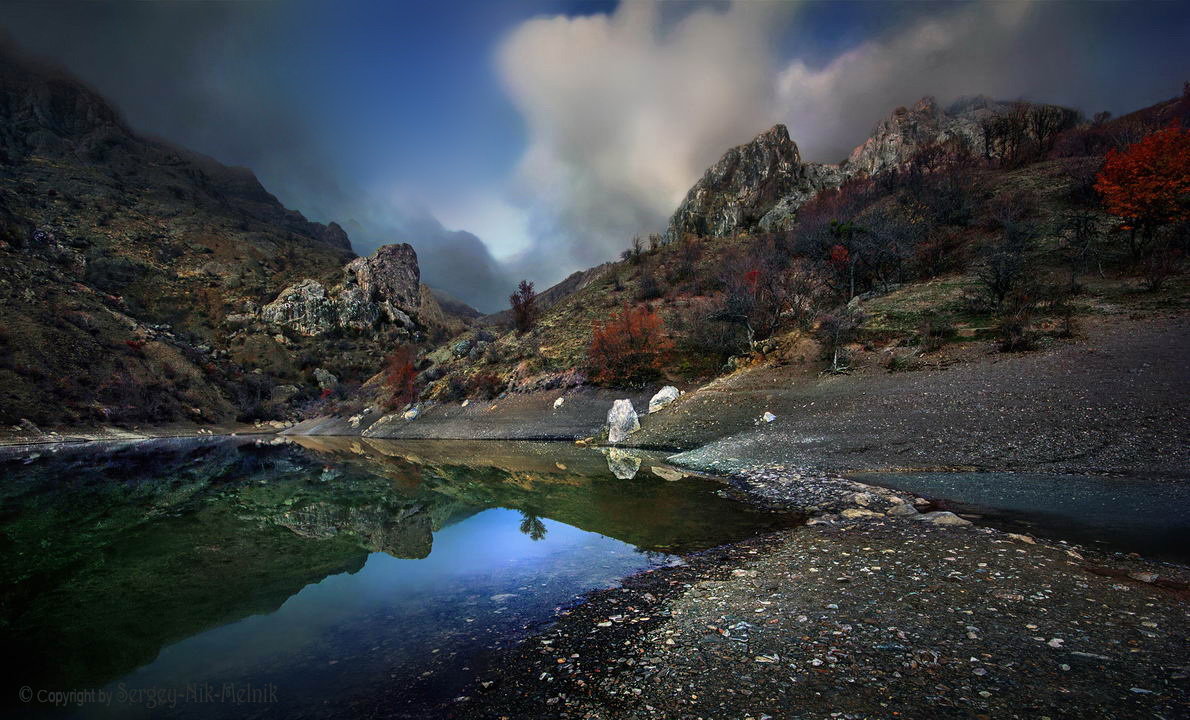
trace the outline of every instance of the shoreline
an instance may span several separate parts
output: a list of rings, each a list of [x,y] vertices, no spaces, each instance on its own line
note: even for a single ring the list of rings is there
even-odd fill
[[[440,709],[449,717],[591,718],[810,717],[873,717],[1017,713],[1029,709],[1054,717],[1149,717],[1186,707],[1190,697],[1182,651],[1188,630],[1190,567],[997,530],[958,519],[937,523],[902,514],[879,514],[870,508],[897,495],[837,479],[826,488],[800,488],[801,498],[825,498],[828,508],[810,516],[805,524],[684,557],[682,565],[646,571],[624,579],[619,587],[590,592],[574,605],[560,609],[555,621],[511,650],[456,702]],[[782,489],[753,487],[740,492],[755,501],[781,494]],[[936,608],[923,613],[921,593],[940,595]],[[1081,696],[1072,698],[1062,683],[1078,685]],[[856,503],[853,490],[879,496]],[[1110,620],[1087,626],[1093,611]],[[1024,621],[1023,617],[1043,618],[1048,627]],[[870,692],[874,674],[882,678],[876,693]],[[983,617],[953,622],[956,613]],[[1141,665],[1124,661],[1139,652]],[[1038,710],[1038,698],[1046,698],[1046,712]],[[988,592],[967,590],[977,582]],[[978,607],[984,602],[1011,607]]]

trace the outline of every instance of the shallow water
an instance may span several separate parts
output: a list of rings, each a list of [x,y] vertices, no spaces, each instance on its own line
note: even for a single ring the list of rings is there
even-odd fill
[[[981,515],[982,523],[1017,532],[1029,532],[1041,536],[1078,542],[1109,550],[1140,553],[1148,557],[1185,563],[1190,562],[1190,520],[1185,511],[1190,505],[1190,484],[1181,479],[1019,472],[926,472],[922,473],[862,473],[854,475],[857,480],[916,493],[938,500],[940,506],[954,511]]]
[[[756,511],[724,497],[719,485],[701,480],[665,481],[648,471],[654,459],[645,453],[635,478],[620,479],[637,459],[607,458],[596,450],[558,444],[393,442],[354,440],[306,440],[307,447],[190,439],[95,448],[62,449],[0,460],[0,643],[20,664],[0,705],[6,714],[94,717],[273,717],[418,716],[449,703],[482,672],[491,652],[512,644],[593,589],[613,586],[626,575],[677,561],[677,556],[794,524],[794,518]],[[56,698],[50,692],[101,688],[107,695]],[[18,702],[25,686],[34,701]]]

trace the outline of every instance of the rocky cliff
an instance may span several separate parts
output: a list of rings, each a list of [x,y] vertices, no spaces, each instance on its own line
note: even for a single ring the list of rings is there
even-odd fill
[[[416,254],[409,245],[388,245],[367,258],[356,258],[341,226],[312,222],[278,202],[248,169],[225,166],[210,158],[136,133],[109,102],[61,69],[31,60],[0,44],[0,336],[0,423],[13,424],[24,418],[49,425],[118,422],[218,421],[287,412],[270,398],[285,397],[291,406],[323,391],[314,373],[320,369],[346,382],[366,379],[395,342],[418,340],[436,327],[419,321],[422,294]]]
[[[805,163],[784,125],[777,125],[746,144],[728,150],[690,190],[670,220],[665,237],[671,242],[689,234],[721,238],[741,232],[780,231],[790,228],[800,207],[821,190],[837,187],[850,178],[876,175],[902,168],[924,149],[933,146],[958,149],[978,157],[997,153],[1000,149],[985,147],[985,123],[989,118],[1006,113],[1013,106],[983,97],[964,98],[945,110],[930,96],[909,107],[898,108],[877,124],[871,135],[838,164]],[[1067,112],[1061,107],[1022,105]]]
[[[690,190],[671,220],[666,236],[671,243],[687,234],[720,237],[730,235],[739,230],[758,226],[769,212],[783,202],[801,203],[821,190],[838,184],[840,175],[836,167],[803,162],[796,144],[790,138],[785,125],[777,125],[747,143],[728,150]]]

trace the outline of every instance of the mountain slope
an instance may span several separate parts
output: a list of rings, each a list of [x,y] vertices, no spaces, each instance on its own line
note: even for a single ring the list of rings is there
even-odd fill
[[[435,328],[418,320],[422,298],[415,254],[409,246],[386,246],[369,259],[356,259],[346,235],[337,224],[318,224],[281,205],[247,169],[224,166],[211,158],[136,134],[105,99],[65,72],[0,46],[0,268],[0,422],[8,424],[26,418],[38,423],[217,421],[275,416],[321,390],[314,371],[321,368],[345,382],[362,379],[395,339],[415,340]],[[279,293],[300,284],[315,295],[270,317],[262,309],[276,304]],[[323,323],[313,337],[304,332],[313,316]]]

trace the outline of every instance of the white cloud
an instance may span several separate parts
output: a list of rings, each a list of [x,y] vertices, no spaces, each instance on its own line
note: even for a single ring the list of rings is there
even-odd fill
[[[723,10],[699,8],[672,24],[662,23],[656,3],[627,2],[610,15],[540,18],[521,24],[504,43],[499,59],[502,77],[528,128],[529,145],[518,167],[512,191],[515,201],[532,211],[535,234],[550,237],[546,247],[567,246],[559,273],[606,259],[627,245],[632,234],[659,230],[696,177],[728,147],[747,140],[776,119],[775,70],[771,41],[792,6],[734,4]]]
[[[807,65],[796,50],[779,60],[773,48],[795,19],[795,4],[737,2],[723,7],[695,6],[677,21],[662,20],[657,3],[628,1],[608,15],[539,18],[523,23],[506,39],[498,58],[502,78],[527,127],[528,146],[506,190],[508,201],[526,210],[534,245],[517,262],[517,272],[547,284],[574,270],[614,257],[634,235],[660,230],[689,187],[727,148],[748,140],[777,122],[785,122],[806,159],[839,162],[893,109],[932,94],[944,103],[961,95],[986,94],[1002,99],[1021,97],[1076,105],[1102,102],[1103,79],[1091,70],[1099,56],[1093,14],[1081,3],[1037,3],[991,0],[942,6],[927,13],[919,13],[818,66]]]

